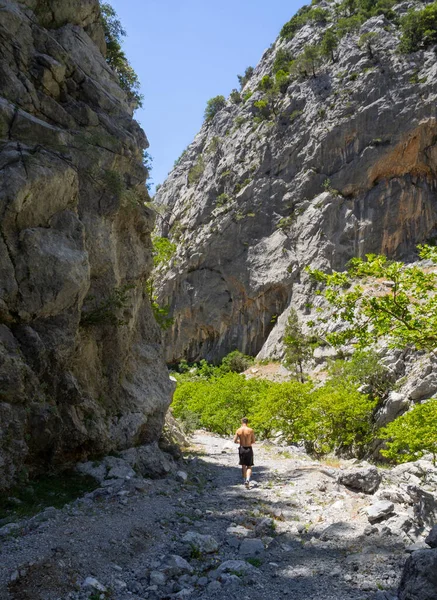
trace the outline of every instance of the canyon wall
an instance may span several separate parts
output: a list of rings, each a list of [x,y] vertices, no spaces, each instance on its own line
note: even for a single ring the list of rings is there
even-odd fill
[[[437,170],[437,68],[434,49],[406,55],[399,52],[400,27],[382,15],[370,18],[359,29],[344,36],[335,52],[335,62],[326,59],[316,67],[315,76],[292,77],[286,91],[278,92],[267,115],[258,103],[269,97],[259,86],[266,74],[274,80],[273,67],[280,51],[296,58],[307,44],[319,42],[330,24],[306,23],[290,41],[279,38],[266,52],[242,91],[240,101],[227,103],[212,119],[206,121],[157,194],[156,201],[164,212],[159,224],[160,234],[177,243],[177,252],[170,269],[162,278],[159,291],[161,304],[169,304],[175,322],[166,337],[166,357],[168,361],[209,359],[216,361],[234,349],[263,358],[282,355],[282,336],[290,307],[296,308],[302,320],[313,319],[319,302],[313,295],[314,288],[304,270],[306,266],[342,270],[350,258],[375,252],[407,260],[415,258],[415,245],[435,237],[437,218],[436,176]],[[335,22],[335,4],[323,1],[316,6],[329,12]],[[411,4],[401,4],[392,9],[401,17]],[[371,34],[371,49],[359,41],[364,34]]]
[[[160,335],[144,288],[152,266],[150,233],[154,225],[154,213],[143,204],[148,200],[142,154],[148,144],[114,72],[105,61],[106,48],[98,0],[0,0],[0,488],[5,488],[33,473],[71,463],[85,457],[154,441],[159,437],[172,390],[161,349]]]

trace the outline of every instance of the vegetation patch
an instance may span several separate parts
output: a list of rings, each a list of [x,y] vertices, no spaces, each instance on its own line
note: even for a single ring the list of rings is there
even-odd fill
[[[25,485],[10,490],[8,494],[3,494],[0,498],[0,519],[5,519],[9,521],[32,516],[48,507],[62,508],[66,504],[99,487],[99,483],[94,478],[71,471],[55,475],[45,475],[30,481]]]

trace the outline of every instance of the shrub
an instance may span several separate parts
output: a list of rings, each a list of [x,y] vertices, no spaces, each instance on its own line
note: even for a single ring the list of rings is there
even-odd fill
[[[376,402],[347,384],[329,382],[311,394],[311,403],[305,411],[302,418],[304,423],[303,435],[308,450],[321,456],[334,450],[339,451],[349,450],[360,454],[371,439],[371,418]]]
[[[292,122],[297,119],[297,118],[303,114],[303,111],[301,110],[296,110],[292,112],[290,116],[290,121]]]
[[[257,117],[261,120],[268,120],[270,116],[271,112],[269,102],[266,100],[259,100],[254,103],[254,106],[256,110],[256,117]]]
[[[289,80],[289,76],[285,71],[281,70],[280,70],[276,72],[275,77],[275,89],[282,93],[286,93],[287,90],[290,82]]]
[[[254,68],[250,66],[246,68],[244,75],[237,75],[240,86],[240,90],[243,89],[252,76],[254,72]]]
[[[243,102],[245,102],[251,98],[253,94],[253,91],[250,90],[244,94],[243,98]]]
[[[291,62],[293,58],[291,54],[288,50],[283,50],[285,49],[281,48],[277,51],[273,65],[273,75],[280,71],[288,72],[289,67],[289,63]]]
[[[378,437],[386,441],[387,448],[381,451],[382,455],[399,463],[415,460],[421,457],[427,452],[432,453],[434,465],[436,464],[437,452],[437,399],[435,398],[423,404],[417,405],[410,411],[400,417],[378,432]]]
[[[287,383],[271,385],[267,390],[265,395],[261,398],[257,408],[254,412],[252,422],[255,429],[260,432],[261,437],[268,437],[273,432],[281,431],[290,443],[298,443],[302,441],[303,437],[304,425],[303,416],[305,411],[311,402],[311,395],[312,385],[298,382],[287,382]]]
[[[126,92],[129,102],[132,102],[137,107],[141,107],[143,98],[139,91],[140,85],[138,77],[134,70],[131,66],[121,46],[121,39],[126,36],[126,32],[122,26],[113,7],[107,3],[101,3],[100,7],[101,13],[101,17],[105,38],[107,51],[106,56],[106,61],[117,74],[121,88]]]
[[[335,51],[338,45],[338,37],[333,28],[326,29],[326,31],[322,39],[320,50],[322,56],[330,58],[334,64],[336,59],[334,51]]]
[[[367,32],[369,33],[362,34],[359,39],[358,41],[358,45],[361,49],[365,49],[366,50],[369,57],[369,58],[373,58],[373,44],[376,38],[377,38],[377,34],[373,32]]]
[[[221,364],[222,371],[227,372],[233,372],[240,373],[248,369],[253,363],[253,358],[244,354],[237,350],[235,350],[223,358]]]
[[[189,185],[197,184],[201,178],[205,169],[205,163],[203,157],[199,155],[197,162],[192,166],[188,172],[188,181]]]
[[[296,376],[303,382],[305,378],[303,369],[305,364],[311,357],[313,353],[313,340],[304,334],[300,325],[297,313],[294,309],[291,309],[284,332],[283,342],[285,354],[285,365],[293,369]]]
[[[204,113],[204,117],[206,121],[211,121],[218,112],[224,108],[226,104],[226,100],[223,95],[219,95],[208,100],[206,108]]]
[[[437,43],[437,2],[434,2],[426,6],[421,10],[410,9],[406,15],[402,18],[400,23],[402,34],[400,44],[400,50],[405,53],[410,53]]]
[[[243,416],[250,416],[260,397],[271,384],[263,380],[247,380],[239,374],[230,372],[220,377],[214,377],[206,381],[186,382],[179,384],[175,392],[173,402],[173,411],[176,417],[184,420],[187,416],[197,415],[201,426],[220,434],[227,435],[232,434],[240,422]]]
[[[261,80],[258,85],[258,89],[264,92],[266,92],[272,89],[274,84],[274,82],[273,81],[269,75],[265,75]]]
[[[296,35],[297,31],[303,27],[307,22],[311,21],[318,24],[325,24],[329,18],[329,11],[320,7],[312,8],[309,6],[303,6],[282,28],[280,32],[280,37],[287,39],[291,39]]]
[[[230,94],[230,101],[234,104],[238,104],[242,102],[242,98],[240,93],[237,89],[233,89]]]
[[[181,154],[174,162],[174,167],[178,166],[182,161],[186,155],[187,154],[187,150],[185,149]]]
[[[224,193],[223,193],[216,197],[216,204],[219,208],[220,207],[226,204],[230,199],[228,194]]]
[[[392,388],[394,383],[392,373],[381,362],[381,360],[377,353],[371,350],[356,350],[349,360],[336,359],[331,365],[329,371],[331,378],[336,381],[342,381],[350,384],[356,387],[362,386],[366,386],[369,394],[374,398],[382,399]]]

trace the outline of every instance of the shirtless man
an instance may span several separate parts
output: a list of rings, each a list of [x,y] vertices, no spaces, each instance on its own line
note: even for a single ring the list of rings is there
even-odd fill
[[[234,443],[239,443],[239,463],[242,467],[242,473],[244,484],[248,490],[250,486],[250,480],[252,472],[253,460],[253,452],[252,445],[255,441],[254,431],[248,425],[248,418],[242,418],[242,425],[236,432],[234,439]]]

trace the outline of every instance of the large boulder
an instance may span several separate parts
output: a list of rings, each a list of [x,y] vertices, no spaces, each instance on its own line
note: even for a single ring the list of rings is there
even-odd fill
[[[404,568],[398,592],[399,600],[436,600],[437,596],[437,548],[432,549],[425,549],[416,551],[408,558]]]
[[[376,492],[382,480],[382,476],[377,468],[373,466],[357,469],[352,469],[342,472],[338,476],[338,483],[357,491],[363,492],[368,494],[372,494]]]

